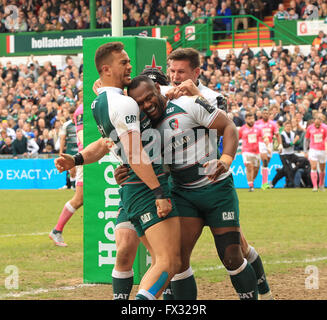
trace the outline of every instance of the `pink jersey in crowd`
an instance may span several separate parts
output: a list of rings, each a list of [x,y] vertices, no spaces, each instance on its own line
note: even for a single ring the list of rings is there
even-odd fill
[[[259,154],[259,140],[260,139],[262,134],[261,129],[257,126],[250,127],[245,124],[239,130],[239,138],[242,139],[242,152],[247,152]]]
[[[74,116],[74,120],[76,128],[76,132],[78,133],[79,131],[83,130],[83,104],[80,104],[76,110],[75,109]],[[84,150],[83,149],[83,144],[77,138],[78,144],[78,151]]]
[[[278,130],[277,125],[274,121],[270,120],[266,121],[268,122],[263,121],[263,119],[261,119],[255,122],[255,126],[259,127],[262,131],[262,136],[260,140],[261,142],[263,141],[263,137],[268,137],[270,143],[272,143],[274,134],[278,133]]]
[[[325,143],[327,136],[327,126],[320,125],[320,127],[316,128],[314,124],[311,124],[307,129],[306,133],[305,138],[310,139],[310,149],[321,150],[325,150]]]

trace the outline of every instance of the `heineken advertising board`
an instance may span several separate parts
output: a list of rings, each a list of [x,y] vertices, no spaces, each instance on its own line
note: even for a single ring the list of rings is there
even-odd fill
[[[119,187],[114,178],[114,170],[118,164],[109,153],[97,163],[84,166],[84,283],[111,283],[111,273],[115,263],[116,253],[114,230],[119,201]],[[88,38],[83,40],[84,83],[83,81],[84,99],[84,142],[85,146],[101,137],[92,114],[91,105],[96,96],[92,89],[94,81],[98,78],[94,60],[95,53],[98,47],[107,42],[120,41],[124,43],[125,49],[131,60],[132,68],[132,77],[136,77],[145,67],[157,67],[166,72],[166,43],[164,39],[159,39],[129,36],[120,38]],[[151,259],[144,247],[140,244],[133,268],[134,272],[134,283],[138,284],[151,263]]]

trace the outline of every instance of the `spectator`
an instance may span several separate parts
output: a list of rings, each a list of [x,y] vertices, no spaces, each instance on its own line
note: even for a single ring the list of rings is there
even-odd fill
[[[28,142],[27,138],[23,135],[23,133],[21,129],[17,129],[16,134],[16,138],[13,142],[12,145],[13,149],[13,153],[14,159],[17,159],[18,156],[26,156],[28,155],[28,151],[27,146],[28,146]]]
[[[62,21],[63,30],[72,30],[76,29],[76,25],[77,26],[75,21],[73,20],[72,19],[70,14],[66,13],[63,18]]]
[[[286,121],[284,124],[284,129],[281,134],[282,142],[282,151],[280,155],[281,161],[283,166],[281,170],[277,171],[277,173],[272,182],[273,188],[279,180],[284,176],[286,176],[286,187],[290,188],[294,188],[294,173],[293,169],[296,158],[294,149],[294,145],[298,142],[299,138],[292,130],[292,126],[290,121]]]
[[[180,20],[182,25],[184,25],[190,22],[191,20],[188,15],[185,14],[184,10],[179,10],[178,13],[177,19],[179,19]]]
[[[150,26],[151,24],[149,18],[149,14],[146,12],[145,11],[142,15],[142,17],[140,21],[139,26]]]
[[[313,5],[314,4],[310,4],[308,5],[307,5],[304,11],[302,18],[306,20],[314,20],[319,19],[319,14],[317,6]]]
[[[274,19],[281,20],[288,20],[289,18],[289,14],[284,8],[284,4],[280,3],[278,6],[278,10],[276,14],[274,15]]]
[[[12,139],[10,137],[6,137],[3,141],[0,142],[0,154],[5,155],[11,155],[13,154]]]
[[[36,157],[38,155],[39,147],[34,138],[34,134],[32,133],[31,133],[27,135],[27,150],[29,157]]]
[[[318,7],[319,18],[326,18],[327,16],[327,4],[326,2],[322,2],[319,8]]]
[[[297,20],[299,19],[299,15],[296,13],[295,9],[291,8],[289,11],[289,15],[288,19],[291,20]]]
[[[192,2],[188,0],[188,2],[187,0],[183,9],[186,15],[191,19],[193,13],[192,6]]]
[[[253,51],[249,48],[248,43],[244,42],[242,45],[242,48],[238,56],[238,64],[240,64],[242,60],[243,60],[246,56],[248,60],[252,59],[254,56],[254,55]]]
[[[217,15],[218,16],[231,16],[232,14],[232,12],[230,8],[228,7],[227,6],[226,2],[223,1],[221,4],[221,8],[218,10]],[[231,22],[231,18],[223,18],[222,21],[225,27],[225,30],[228,31],[227,36],[230,34],[232,21]]]
[[[257,18],[261,20],[263,20],[263,15],[264,5],[261,0],[249,0],[249,14],[251,14]]]
[[[320,48],[319,47],[321,43],[322,39],[326,37],[323,31],[321,30],[320,30],[317,37],[313,40],[312,45],[316,47],[316,48]]]
[[[249,13],[249,7],[248,3],[244,0],[239,0],[239,1],[235,3],[235,10],[234,14],[237,15],[248,15]],[[242,23],[244,31],[248,29],[248,18],[246,17],[242,17],[244,18],[236,18],[234,22],[234,30],[237,31],[240,23]]]
[[[223,19],[215,18],[217,16],[216,9],[211,7],[210,16],[212,19],[213,38],[214,41],[218,41],[217,40],[225,37],[225,32],[226,28],[222,20]]]

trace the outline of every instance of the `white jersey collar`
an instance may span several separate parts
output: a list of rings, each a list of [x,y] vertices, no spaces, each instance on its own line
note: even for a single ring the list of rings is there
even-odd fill
[[[100,94],[105,91],[113,91],[119,94],[123,95],[123,90],[121,88],[113,87],[102,87],[97,89],[98,94]]]

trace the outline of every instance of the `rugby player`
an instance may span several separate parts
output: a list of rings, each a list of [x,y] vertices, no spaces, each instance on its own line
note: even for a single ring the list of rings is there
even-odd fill
[[[270,184],[268,182],[268,167],[270,160],[272,156],[273,148],[273,137],[275,136],[278,142],[278,149],[280,153],[282,150],[282,145],[281,138],[278,131],[277,125],[274,121],[269,119],[268,108],[264,107],[262,110],[262,119],[256,121],[254,124],[262,130],[262,137],[260,138],[259,147],[260,155],[262,162],[262,184],[261,188],[264,190],[270,188]]]
[[[161,86],[161,92],[171,99],[182,95],[203,95],[212,105],[216,107],[223,102],[222,95],[202,85],[198,79],[200,72],[200,60],[198,51],[191,48],[176,49],[168,58],[169,66],[168,72],[170,76],[171,83],[174,87]],[[273,299],[265,274],[262,262],[260,256],[257,252],[254,247],[248,244],[241,229],[241,244],[243,255],[251,264],[256,273],[258,283],[259,295],[260,299]],[[197,290],[193,272],[190,266],[184,265],[184,271],[174,277],[172,283],[177,291],[183,294],[179,295],[175,299],[184,299],[185,292],[188,292],[188,299],[196,298]],[[192,222],[192,218],[185,219],[181,218],[184,226],[183,229],[193,231],[185,234],[193,235],[195,243],[202,233],[203,223],[198,219]],[[126,258],[135,256],[128,242],[133,243],[132,231],[125,230],[129,233],[129,237],[123,240],[125,252],[123,253]],[[164,292],[163,296],[165,300],[174,299],[170,284]],[[116,170],[117,179],[121,176],[127,175],[126,168],[121,167]],[[160,83],[155,80],[157,72],[154,70],[152,77],[156,82]],[[133,260],[130,259],[128,264],[132,269]],[[120,295],[117,291],[116,296],[127,296],[126,292]],[[156,79],[162,79],[162,75],[158,75]],[[189,290],[182,290],[183,287],[187,287]],[[124,221],[123,214],[120,218]],[[115,269],[118,265],[116,260]],[[191,245],[189,251],[194,247]],[[131,270],[128,274],[132,274]]]
[[[77,209],[78,210],[83,204],[83,166],[77,166],[76,169],[74,168],[75,174],[76,183],[75,184],[75,193],[72,199],[67,202],[64,206],[58,220],[57,224],[49,234],[49,238],[52,239],[57,246],[66,247],[67,245],[64,241],[62,234],[64,228],[66,224],[70,219]],[[80,104],[74,112],[72,118],[74,126],[74,130],[76,131],[77,143],[78,151],[81,151],[83,148],[83,104]],[[76,154],[76,150],[72,153],[68,150],[68,154]]]
[[[61,171],[66,170],[72,166],[95,162],[103,157],[114,144],[121,145],[121,155],[125,154],[128,163],[132,170],[129,179],[121,189],[121,198],[129,218],[133,223],[141,240],[149,251],[152,257],[152,263],[146,274],[142,279],[136,298],[138,300],[153,300],[159,297],[171,278],[180,270],[180,225],[176,210],[168,198],[169,193],[167,179],[161,165],[152,164],[143,147],[140,137],[140,129],[147,129],[147,123],[140,123],[140,117],[138,105],[132,98],[123,95],[123,88],[131,82],[131,66],[129,58],[121,42],[112,42],[99,47],[96,52],[95,61],[102,85],[99,96],[93,102],[91,108],[102,138],[91,144],[81,152],[68,159],[61,157],[57,160],[56,166]],[[162,241],[162,239],[169,239],[169,241]]]
[[[198,78],[200,74],[200,56],[198,51],[192,48],[181,48],[173,51],[168,57],[168,72],[171,83],[175,87],[166,93],[165,90],[160,90],[170,98],[175,98],[181,95],[202,95],[211,105],[225,110],[225,104],[223,95],[212,90],[202,84]],[[258,282],[259,295],[260,299],[272,299],[272,295],[266,278],[263,265],[260,256],[253,246],[249,245],[241,229],[240,228],[241,238],[241,245],[243,254],[255,270]]]
[[[240,243],[238,199],[229,167],[234,159],[238,144],[238,137],[237,130],[233,122],[227,117],[226,113],[210,105],[203,97],[197,96],[188,97],[184,96],[170,101],[160,94],[160,87],[149,78],[141,75],[133,79],[128,88],[128,93],[138,104],[140,108],[151,120],[161,134],[164,163],[171,159],[172,197],[176,205],[182,220],[182,265],[189,268],[191,252],[197,240],[192,233],[190,228],[194,225],[204,224],[209,226],[213,235],[219,257],[230,275],[233,286],[241,299],[256,299],[258,294],[256,276],[252,267],[243,256]],[[209,133],[207,129],[214,129],[216,134],[224,137],[224,147],[222,156],[217,160],[217,139],[212,145],[205,133]],[[188,220],[188,228],[184,229],[184,222]],[[201,164],[203,158],[211,159]]]
[[[309,160],[311,165],[311,179],[313,186],[313,191],[316,192],[318,191],[318,177],[317,168],[319,163],[319,189],[324,192],[325,180],[326,151],[327,127],[323,122],[324,118],[323,114],[319,112],[314,117],[314,123],[308,126],[305,136],[304,145],[304,149],[306,156]],[[309,154],[308,151],[308,144],[309,146]]]
[[[252,192],[254,191],[254,181],[258,173],[260,166],[259,143],[259,139],[261,136],[261,131],[258,127],[254,126],[255,120],[253,113],[246,113],[245,118],[245,123],[239,130],[239,137],[242,141],[242,156],[244,164],[246,168],[246,175],[249,187],[249,191]]]

